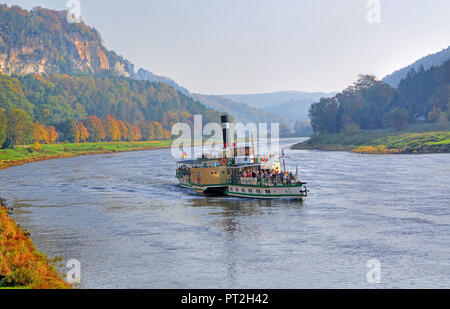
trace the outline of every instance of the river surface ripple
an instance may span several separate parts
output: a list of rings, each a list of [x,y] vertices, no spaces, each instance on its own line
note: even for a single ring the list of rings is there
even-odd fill
[[[51,257],[60,256],[65,260],[77,259],[82,263],[82,288],[450,288],[450,154],[422,155],[360,155],[343,152],[304,151],[288,150],[288,168],[294,171],[296,162],[300,167],[302,178],[308,182],[311,193],[306,202],[270,201],[200,197],[178,187],[174,176],[176,165],[168,149],[151,151],[82,157],[33,163],[0,171],[0,196],[7,199],[15,209],[15,217],[19,224],[30,231],[37,247]],[[381,285],[367,284],[367,261],[374,258],[381,262]],[[296,140],[282,140],[283,147],[290,147]]]

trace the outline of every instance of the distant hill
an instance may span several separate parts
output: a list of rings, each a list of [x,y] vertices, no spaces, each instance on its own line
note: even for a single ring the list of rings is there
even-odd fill
[[[271,107],[266,108],[267,112],[275,113],[287,119],[292,123],[298,120],[305,121],[310,120],[308,115],[309,109],[314,102],[311,100],[293,100],[288,102],[278,105]]]
[[[144,69],[139,69],[135,77],[136,79],[158,83],[165,83],[169,85],[185,95],[189,95],[190,94],[188,90],[182,87],[173,80],[167,77],[161,76],[156,75],[149,71]]]
[[[215,110],[219,110],[227,113],[234,117],[235,120],[244,123],[255,122],[253,123],[268,122],[266,123],[278,122],[283,123],[288,121],[284,118],[275,113],[266,112],[260,109],[254,108],[242,103],[238,103],[230,99],[219,96],[195,94],[191,94],[191,97],[195,100],[200,102],[206,106]]]
[[[414,63],[387,76],[382,81],[386,83],[392,87],[397,88],[402,80],[407,77],[408,73],[413,69],[418,72],[422,66],[426,70],[430,69],[433,66],[440,66],[446,61],[450,59],[450,46],[441,51],[424,57],[418,60]]]
[[[222,96],[233,100],[237,102],[246,104],[253,107],[260,108],[274,107],[288,102],[293,101],[307,100],[311,102],[311,103],[319,101],[323,97],[330,97],[334,95],[334,93],[329,94],[327,93],[320,93],[322,92],[313,93],[298,91],[283,91],[281,92],[268,93],[258,94],[244,94],[226,95],[222,95]]]
[[[298,91],[283,91],[279,92],[258,94],[246,94],[226,95],[222,95],[222,97],[227,98],[240,103],[245,104],[253,108],[256,108],[266,113],[278,115],[281,119],[285,119],[288,123],[292,124],[299,120],[301,121],[305,121],[309,119],[308,114],[309,109],[312,104],[319,101],[323,97],[327,98],[332,97],[336,93],[323,93],[319,92],[313,93]]]

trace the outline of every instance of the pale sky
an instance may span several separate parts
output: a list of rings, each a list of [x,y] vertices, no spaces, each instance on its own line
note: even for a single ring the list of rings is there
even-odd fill
[[[368,0],[107,0],[80,0],[82,17],[87,24],[96,28],[101,33],[106,46],[133,62],[137,68],[142,67],[160,75],[171,77],[182,86],[193,92],[209,94],[254,93],[288,90],[317,91],[329,92],[342,90],[356,80],[358,73],[372,73],[381,78],[397,69],[401,68],[430,53],[436,52],[450,45],[450,0],[381,0],[381,24],[371,24],[367,22]],[[17,4],[28,9],[39,6],[55,9],[65,9],[67,0],[0,0],[8,5]]]

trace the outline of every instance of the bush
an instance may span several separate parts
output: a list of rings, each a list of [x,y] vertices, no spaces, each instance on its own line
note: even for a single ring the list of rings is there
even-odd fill
[[[353,136],[359,133],[360,133],[360,129],[358,125],[354,123],[350,123],[352,124],[346,126],[343,131],[344,134],[348,136]]]
[[[31,147],[31,148],[33,152],[41,152],[43,150],[42,145],[37,142]]]
[[[64,148],[63,148],[65,152],[70,152],[71,150],[68,146],[64,146]]]

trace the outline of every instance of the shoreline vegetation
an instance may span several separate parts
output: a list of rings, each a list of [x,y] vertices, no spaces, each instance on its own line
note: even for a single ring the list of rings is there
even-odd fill
[[[172,145],[172,141],[150,141],[146,142],[110,142],[88,143],[69,143],[42,145],[38,144],[23,146],[19,146],[14,149],[8,149],[0,150],[0,170],[15,166],[18,166],[33,162],[57,159],[69,158],[79,156],[95,155],[122,152],[141,151],[168,148]]]
[[[52,261],[47,258],[44,253],[38,251],[34,246],[30,235],[19,227],[11,217],[12,209],[8,208],[5,201],[0,198],[0,289],[12,288],[17,289],[69,289],[73,287],[66,283],[57,272],[55,265],[58,261]],[[57,144],[43,145],[37,144],[25,146],[19,146],[14,149],[8,149],[0,150],[0,170],[33,162],[56,159],[71,158],[71,157],[123,152],[151,150],[171,147],[172,141],[152,141],[150,142],[126,142],[67,144]]]
[[[15,222],[10,216],[12,210],[6,207],[6,202],[0,198],[0,289],[69,289],[73,287],[65,282],[58,273],[56,269],[57,260],[53,261],[49,260],[42,252],[37,251],[28,233],[24,232]]]
[[[404,131],[386,130],[377,130],[363,131],[350,135],[343,133],[315,135],[305,142],[294,145],[292,148],[298,150],[314,150],[337,151],[347,151],[362,154],[419,154],[442,153],[450,153],[450,128],[445,128],[434,125],[423,125],[419,126],[412,126],[408,129]]]

